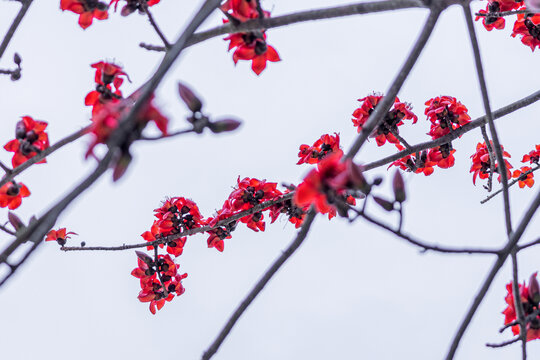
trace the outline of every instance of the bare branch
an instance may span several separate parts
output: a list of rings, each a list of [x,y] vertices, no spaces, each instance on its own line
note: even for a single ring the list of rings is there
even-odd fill
[[[488,201],[503,191],[504,190],[500,189],[490,195],[480,202],[482,204],[486,203]],[[522,175],[526,175],[531,173],[539,169],[540,169],[540,165],[537,165],[536,167],[523,173]],[[519,178],[513,180],[507,185],[510,187],[519,182]]]
[[[487,348],[488,347],[497,348],[504,347],[519,341],[520,339],[520,337],[518,336],[514,338],[497,344],[491,343],[486,343]]]
[[[22,5],[12,24],[8,30],[0,46],[0,58],[1,58],[9,44],[14,34],[25,15],[33,0],[25,0],[21,1]]]

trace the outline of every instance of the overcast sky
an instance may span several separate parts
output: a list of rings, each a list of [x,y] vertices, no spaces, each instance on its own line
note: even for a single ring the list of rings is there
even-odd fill
[[[140,234],[151,228],[154,210],[166,196],[184,196],[196,201],[205,217],[219,209],[240,175],[278,182],[300,182],[309,167],[296,165],[299,144],[311,144],[323,133],[340,132],[345,150],[357,135],[350,118],[360,99],[373,91],[386,91],[423,24],[428,11],[418,9],[305,23],[267,31],[268,43],[275,47],[284,61],[269,64],[259,78],[251,71],[249,62],[241,61],[236,68],[221,36],[187,49],[157,91],[156,102],[169,119],[172,130],[185,128],[186,107],[177,99],[176,82],[185,81],[204,99],[205,108],[212,116],[234,116],[245,122],[235,134],[191,136],[134,145],[134,162],[122,180],[114,184],[109,173],[69,207],[56,224],[79,234],[70,244],[111,245],[141,242]],[[461,320],[494,259],[488,256],[420,254],[418,250],[362,221],[354,222],[317,217],[307,240],[248,309],[217,354],[215,359],[397,359],[442,359]],[[189,238],[179,262],[181,271],[190,275],[183,283],[187,291],[153,316],[137,298],[140,282],[129,274],[137,265],[134,251],[61,253],[55,243],[45,243],[0,291],[0,343],[4,359],[146,359],[157,356],[178,359],[198,359],[253,284],[295,236],[295,228],[283,218],[259,234],[240,225],[221,253],[206,247],[206,235]],[[90,109],[84,106],[84,96],[94,88],[94,72],[89,65],[105,59],[122,65],[133,81],[122,86],[125,95],[136,89],[150,77],[163,55],[138,48],[139,42],[160,43],[144,15],[133,14],[125,19],[117,13],[83,31],[74,13],[60,11],[58,1],[34,1],[1,62],[0,68],[10,68],[14,51],[22,55],[23,78],[15,83],[0,77],[1,144],[13,138],[15,123],[24,115],[47,121],[51,143],[89,124]],[[456,165],[450,169],[436,169],[432,176],[406,174],[405,230],[426,241],[453,246],[501,246],[505,241],[501,196],[481,206],[486,193],[480,184],[473,186],[469,159],[481,137],[479,129],[454,142]],[[429,123],[423,114],[425,101],[439,95],[453,95],[468,107],[472,119],[484,114],[462,11],[456,6],[444,12],[426,48],[399,94],[401,100],[411,102],[420,121],[399,129],[410,144],[428,140]],[[539,90],[538,55],[509,35],[514,21],[508,20],[506,30],[489,32],[476,22],[494,110]],[[89,139],[84,138],[49,157],[47,165],[37,165],[18,177],[33,193],[16,212],[25,221],[33,214],[39,215],[93,169],[96,161],[83,159]],[[511,333],[497,333],[503,322],[505,286],[512,276],[508,263],[500,272],[462,341],[457,359],[508,359],[520,353],[519,344],[494,351],[483,344],[510,339]],[[511,163],[519,168],[521,157],[539,143],[538,105],[533,105],[497,121],[501,142],[512,155]],[[175,39],[201,2],[164,0],[151,10],[169,39]],[[262,5],[276,16],[307,9],[348,3],[344,1],[303,0],[291,1],[264,0]],[[529,189],[511,188],[512,217],[516,224],[538,188]],[[520,254],[520,278],[524,280],[540,268],[540,247]],[[378,147],[373,140],[365,145],[355,160],[366,163],[394,152],[391,146]],[[6,31],[19,8],[18,2],[0,2],[0,35]],[[522,241],[535,240],[540,230],[536,216]],[[540,342],[532,341],[528,346],[531,359],[540,356]],[[373,214],[394,225],[397,219],[371,207]],[[208,28],[222,24],[217,12],[202,26]],[[394,173],[384,166],[369,173],[388,177]],[[8,164],[11,154],[3,151],[0,159]],[[11,240],[0,233],[0,248]],[[390,194],[385,185],[378,193]]]

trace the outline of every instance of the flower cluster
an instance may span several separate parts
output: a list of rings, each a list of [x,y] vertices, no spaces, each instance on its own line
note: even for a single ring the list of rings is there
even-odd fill
[[[335,133],[335,135],[324,134],[311,146],[304,144],[300,146],[298,156],[301,159],[296,163],[299,165],[304,163],[311,164],[316,164],[322,159],[330,153],[337,152],[343,152],[340,148],[340,138],[338,133]]]
[[[185,291],[181,281],[186,278],[188,274],[178,274],[179,267],[172,259],[169,255],[159,255],[154,259],[146,254],[141,252],[136,252],[138,257],[138,267],[131,272],[133,276],[140,279],[140,284],[141,290],[137,298],[142,302],[149,302],[149,308],[152,314],[154,314],[163,307],[166,301],[169,302],[174,298],[175,294],[180,297]]]
[[[48,124],[46,122],[35,120],[29,116],[25,116],[16,124],[15,133],[15,138],[7,143],[4,147],[4,149],[10,152],[14,152],[12,160],[12,165],[14,168],[20,165],[29,159],[35,156],[42,151],[49,147],[49,142],[48,135],[45,131]],[[45,163],[47,159],[43,159],[37,163]]]
[[[540,287],[536,278],[537,273],[535,273],[530,276],[528,287],[525,283],[521,284],[518,284],[521,303],[526,321],[527,337],[527,341],[528,341],[540,338],[540,312],[539,308],[540,296]],[[506,285],[507,293],[505,300],[508,306],[503,312],[505,319],[504,324],[507,325],[513,324],[511,328],[514,335],[520,334],[520,327],[515,322],[517,318],[517,313],[513,294],[513,284],[512,282]]]
[[[536,47],[540,47],[540,14],[518,14],[517,17],[518,18],[514,25],[512,37],[521,36],[521,42],[530,47],[534,51]]]
[[[275,49],[266,42],[266,32],[257,30],[244,33],[239,33],[231,34],[224,39],[230,41],[228,50],[235,49],[233,55],[233,60],[236,65],[239,60],[252,60],[252,69],[258,76],[266,67],[267,61],[276,62],[281,60]],[[253,0],[228,0],[221,6],[221,10],[226,14],[228,19],[223,20],[224,24],[230,21],[234,23],[239,23],[258,18],[266,18],[270,17],[270,12],[259,9],[257,9],[257,2]]]
[[[96,114],[103,108],[105,104],[119,102],[122,97],[122,93],[119,89],[124,80],[123,76],[128,77],[121,67],[115,64],[101,61],[102,62],[95,63],[90,66],[96,70],[95,75],[96,90],[89,92],[85,98],[85,105],[92,106],[92,114]]]
[[[425,114],[431,123],[429,134],[433,140],[440,138],[446,135],[471,121],[467,108],[453,97],[447,96],[440,96],[429,100],[425,103],[426,107]]]
[[[66,228],[61,228],[57,230],[53,229],[48,232],[46,236],[45,241],[56,241],[60,246],[64,246],[66,243],[67,239],[69,239],[71,234],[72,235],[78,235],[74,232],[67,232]]]
[[[489,31],[495,29],[499,30],[505,28],[505,21],[504,17],[500,17],[493,15],[494,13],[510,11],[513,10],[518,9],[523,6],[523,1],[509,0],[489,0],[485,10],[480,10],[479,13],[486,16],[477,16],[475,20],[477,21],[482,18],[483,26]]]
[[[491,170],[492,165],[489,152],[485,142],[477,144],[476,151],[471,157],[472,161],[472,165],[470,170],[473,174],[473,183],[475,184],[477,176],[481,179],[485,179],[489,177]],[[504,160],[507,173],[507,177],[510,178],[511,174],[510,169],[512,169],[512,165],[505,159]],[[510,158],[511,156],[508,152],[504,151],[503,146],[501,146],[501,150],[504,157]],[[493,172],[500,173],[498,165],[500,164],[495,163],[493,167]],[[500,174],[498,179],[500,182]],[[493,147],[493,143],[491,146]]]
[[[398,127],[404,124],[403,120],[413,120],[413,125],[417,120],[417,116],[411,111],[411,107],[409,104],[401,102],[397,96],[392,107],[386,114],[378,127],[373,132],[370,137],[374,138],[379,146],[381,146],[388,142],[396,145],[400,151],[404,149],[399,140],[396,136],[399,132]],[[377,105],[382,99],[383,95],[370,95],[357,100],[363,104],[352,113],[353,118],[352,121],[358,132],[360,132]]]

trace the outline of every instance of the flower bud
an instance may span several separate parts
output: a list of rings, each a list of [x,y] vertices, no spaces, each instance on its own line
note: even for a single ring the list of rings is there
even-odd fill
[[[537,305],[540,301],[540,286],[536,278],[537,274],[536,272],[530,276],[529,281],[529,296],[532,301]]]
[[[132,159],[132,157],[129,153],[125,152],[127,153],[123,153],[121,157],[115,165],[113,172],[113,181],[115,182],[121,178],[125,173]]]
[[[135,251],[137,257],[145,263],[149,265],[150,265],[154,262],[153,261],[152,257],[151,257],[145,253],[140,251]]]
[[[190,89],[182,83],[178,83],[178,86],[179,94],[181,98],[192,112],[200,112],[202,108],[202,103],[200,99],[193,93],[191,89]]]
[[[388,211],[392,211],[394,209],[394,205],[393,203],[389,201],[376,196],[373,196],[373,198],[377,204],[381,206],[384,210]]]
[[[15,53],[13,59],[14,63],[19,66],[20,66],[20,65],[22,61],[22,60],[19,54],[17,53]]]
[[[352,184],[355,189],[358,189],[365,193],[369,192],[369,185],[366,180],[362,173],[363,167],[356,164],[351,160],[349,159],[346,163],[348,177]]]
[[[16,232],[20,229],[25,228],[25,226],[23,222],[21,221],[19,217],[12,212],[8,212],[8,219],[10,223],[14,228]]]
[[[214,122],[210,122],[208,126],[212,132],[216,133],[227,132],[232,131],[236,129],[242,124],[240,121],[232,119],[222,119],[224,120],[219,120]]]
[[[393,190],[395,198],[396,201],[401,203],[405,201],[406,199],[406,195],[404,181],[402,176],[399,170],[398,169],[395,173],[393,180]]]

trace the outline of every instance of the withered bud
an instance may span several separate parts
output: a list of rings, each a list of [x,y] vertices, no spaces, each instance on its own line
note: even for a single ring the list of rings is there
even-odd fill
[[[14,53],[13,60],[14,62],[17,66],[21,66],[20,65],[22,61],[22,59],[18,53]]]
[[[11,225],[14,227],[15,231],[17,231],[20,229],[25,228],[25,226],[23,222],[21,221],[19,217],[12,212],[8,212],[8,219]]]
[[[202,108],[202,103],[200,99],[192,92],[192,90],[185,85],[179,82],[178,85],[179,94],[181,98],[187,106],[192,112],[200,112]]]
[[[383,178],[380,177],[376,177],[373,182],[373,185],[378,186],[383,182]]]
[[[115,182],[121,178],[125,173],[132,159],[132,157],[128,152],[124,152],[118,161],[115,165],[113,172],[113,181],[116,181]]]
[[[394,175],[393,182],[393,190],[395,198],[396,201],[401,203],[405,201],[406,199],[406,195],[404,181],[402,176],[399,170],[397,170]]]
[[[151,257],[145,253],[140,251],[135,251],[138,258],[147,264],[150,265],[154,262],[153,261],[152,257]]]
[[[394,208],[394,204],[391,202],[382,198],[375,196],[373,196],[373,198],[377,204],[381,206],[384,210],[388,211],[392,211]]]
[[[21,73],[19,69],[17,70],[12,72],[10,78],[12,81],[16,81],[20,79],[21,77]]]
[[[365,193],[369,192],[369,187],[370,187],[362,173],[363,167],[354,163],[350,158],[346,163],[348,176],[354,188],[360,190]]]
[[[533,302],[537,304],[538,303],[540,302],[540,286],[536,277],[538,273],[534,273],[530,276],[529,281],[529,296]]]
[[[222,119],[224,120],[219,120],[214,122],[210,122],[208,126],[212,132],[216,133],[227,132],[232,131],[236,129],[242,124],[240,121],[232,119]]]

